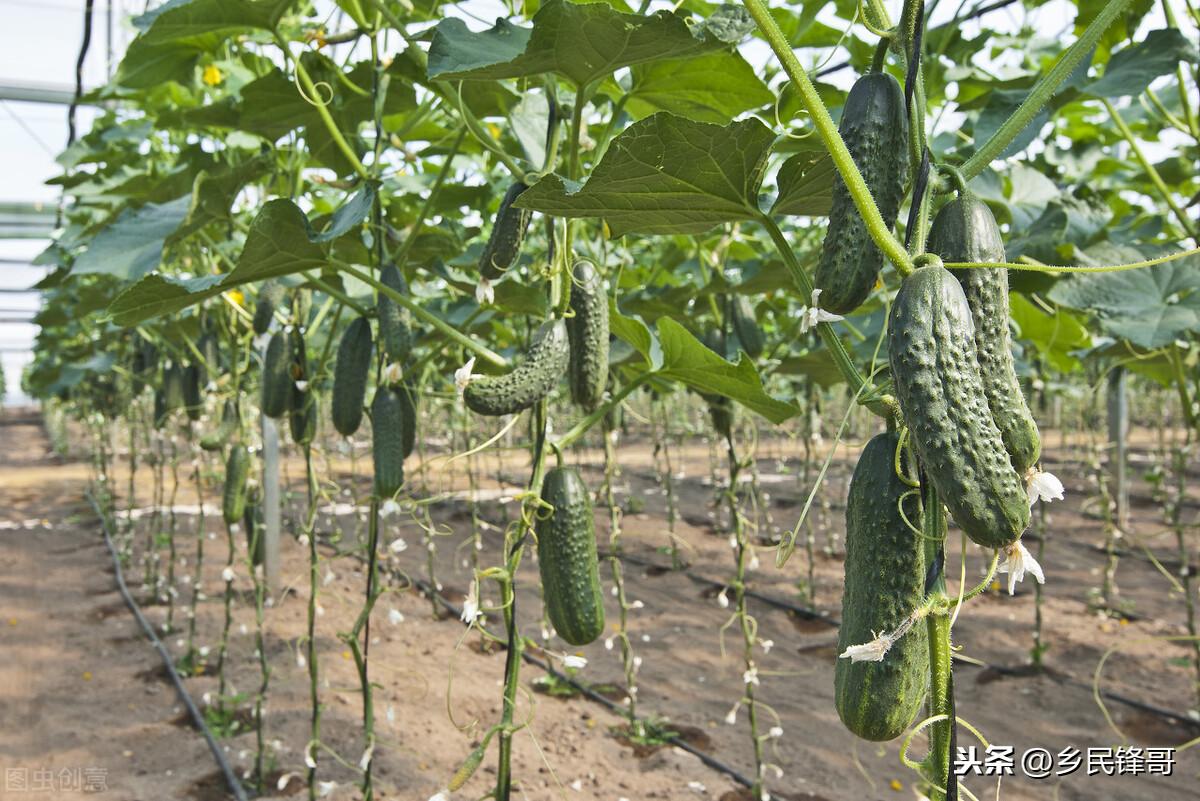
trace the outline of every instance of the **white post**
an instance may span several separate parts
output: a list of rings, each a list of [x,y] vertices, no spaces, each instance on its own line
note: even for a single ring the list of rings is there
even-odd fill
[[[280,548],[281,506],[279,468],[280,449],[278,429],[276,421],[262,414],[263,465],[264,561],[265,580],[268,592],[277,591],[280,587]]]

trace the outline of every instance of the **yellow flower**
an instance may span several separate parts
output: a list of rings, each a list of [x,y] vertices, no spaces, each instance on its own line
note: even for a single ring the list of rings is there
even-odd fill
[[[889,785],[892,790],[898,792],[902,790],[903,786],[901,782],[896,779],[892,779]]]
[[[92,673],[89,671],[85,671],[82,675],[83,681],[92,681]]]
[[[245,298],[243,293],[237,289],[228,291],[227,296],[232,302],[241,307],[245,307]]]
[[[222,83],[224,77],[220,69],[214,65],[210,64],[205,67],[202,76],[202,80],[207,86],[214,87]]]

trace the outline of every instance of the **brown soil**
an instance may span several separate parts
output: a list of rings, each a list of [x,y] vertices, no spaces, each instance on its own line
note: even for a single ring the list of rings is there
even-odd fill
[[[30,423],[4,425],[0,485],[0,594],[0,766],[23,771],[100,768],[111,799],[213,799],[226,797],[212,759],[118,595],[97,522],[83,498],[89,467],[50,456],[41,427]],[[1068,500],[1053,506],[1044,564],[1048,673],[985,671],[963,664],[956,672],[958,714],[997,744],[1058,750],[1068,747],[1183,744],[1199,732],[1119,704],[1108,704],[1119,734],[1108,726],[1088,687],[1098,662],[1113,647],[1102,676],[1104,689],[1184,714],[1195,702],[1183,646],[1161,638],[1184,634],[1182,601],[1152,564],[1131,554],[1121,562],[1117,580],[1131,615],[1122,622],[1088,609],[1089,590],[1099,585],[1105,555],[1089,547],[1101,540],[1100,522],[1084,514],[1090,492],[1075,451],[1050,436],[1047,466],[1068,483]],[[726,632],[724,658],[718,631],[729,615],[714,589],[668,567],[665,502],[654,478],[650,448],[636,442],[622,447],[619,500],[638,499],[641,508],[624,516],[626,552],[654,567],[626,563],[627,597],[645,603],[630,616],[631,640],[640,657],[638,712],[660,717],[708,754],[748,775],[753,766],[744,707],[732,726],[724,718],[741,693],[741,646],[735,628]],[[372,619],[371,676],[377,687],[376,798],[424,801],[442,787],[499,713],[504,649],[484,647],[453,618],[433,615],[431,600],[398,586],[381,600]],[[855,739],[839,724],[832,702],[837,630],[827,623],[751,600],[761,637],[775,641],[768,654],[757,648],[763,729],[781,725],[783,736],[767,741],[768,784],[776,799],[912,799],[913,774],[898,761],[898,742],[871,745]],[[520,696],[516,717],[531,724],[514,739],[514,771],[525,799],[748,799],[732,781],[678,748],[633,747],[618,736],[623,718],[582,697],[560,699],[530,692]],[[317,641],[320,653],[323,743],[349,766],[320,751],[319,779],[339,783],[328,799],[358,798],[354,766],[362,754],[360,694],[350,653],[336,635],[349,627],[362,601],[363,573],[355,559],[324,550]],[[283,584],[266,616],[271,690],[264,735],[275,760],[267,797],[298,795],[302,777],[275,790],[281,776],[304,773],[303,753],[308,737],[308,671],[299,665],[308,594],[307,550],[285,536]],[[682,520],[676,526],[692,573],[717,582],[731,579],[732,557],[713,498],[707,446],[698,442],[673,452]],[[1087,777],[1083,771],[1054,780],[1004,779],[1002,799],[1164,801],[1194,794],[1200,763],[1194,749],[1179,754],[1173,777]],[[954,630],[960,656],[1007,668],[1027,662],[1034,605],[1028,583],[1014,597],[992,592],[966,607]],[[816,511],[815,604],[832,618],[840,615],[840,520],[849,463],[837,458]],[[469,580],[470,505],[460,498],[435,505],[436,577],[453,603],[461,603]],[[784,441],[760,443],[758,467],[773,519],[762,531],[791,527],[808,491],[799,481],[796,445]],[[495,564],[503,526],[517,505],[495,500],[519,492],[528,460],[512,452],[482,466],[481,516],[489,522],[479,564]],[[216,649],[221,627],[225,531],[211,508],[205,518],[205,599],[197,612],[198,644]],[[240,556],[228,677],[247,705],[258,681],[250,587]],[[803,546],[781,570],[765,547],[749,582],[754,591],[804,606],[796,586],[809,578]],[[1164,562],[1174,555],[1146,485],[1135,484],[1130,551],[1144,545]],[[626,697],[618,647],[607,651],[602,641],[581,650],[590,662],[576,677],[620,703]],[[410,548],[388,557],[388,568],[428,579],[421,528],[404,513],[385,522],[384,542],[403,536]],[[331,488],[317,530],[347,550],[363,533],[348,492],[335,497]],[[194,569],[196,514],[189,469],[182,469],[177,537],[181,577]],[[436,458],[410,474],[421,495],[463,490],[463,465]],[[517,607],[523,630],[541,641],[536,561],[530,555],[521,567]],[[243,705],[241,733],[223,742],[239,772],[252,768],[255,736]],[[152,517],[134,519],[135,554],[126,574],[140,600],[143,550]],[[478,798],[495,780],[494,748],[458,798]],[[365,498],[362,451],[355,483],[348,459],[317,460]],[[216,693],[216,677],[202,674],[186,681],[196,702]],[[140,467],[135,506],[145,508],[151,493],[150,468]],[[293,509],[302,501],[302,466],[288,462]],[[598,452],[573,453],[598,487]],[[976,778],[967,784],[981,797],[995,797],[995,783]],[[984,555],[972,547],[965,575],[977,577]],[[182,623],[190,586],[181,583],[175,621]],[[950,576],[959,575],[958,537],[951,536]],[[156,626],[166,622],[167,604],[144,610]],[[123,493],[129,473],[120,461],[111,482]],[[607,543],[608,511],[597,509],[598,535]],[[525,665],[522,683],[527,689],[541,671]],[[178,656],[183,634],[163,636]],[[0,786],[0,799],[29,796]],[[560,654],[566,646],[551,639],[546,650]],[[495,599],[494,586],[484,585],[484,602]],[[215,484],[204,500],[219,501]]]

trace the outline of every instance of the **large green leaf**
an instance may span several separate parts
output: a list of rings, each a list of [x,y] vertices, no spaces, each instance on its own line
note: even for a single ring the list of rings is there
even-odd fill
[[[658,342],[645,323],[639,318],[622,314],[618,309],[615,301],[609,298],[609,308],[610,330],[617,337],[628,344],[641,355],[652,369],[656,369],[662,365],[663,357],[661,347]]]
[[[550,0],[532,17],[532,30],[499,18],[492,29],[475,33],[459,18],[444,19],[436,26],[429,52],[428,74],[431,79],[496,79],[526,77],[556,71],[580,87],[624,67],[645,62],[700,53],[725,44],[718,36],[695,36],[683,15],[662,11],[647,16],[620,13],[605,3],[576,3],[563,0]]]
[[[555,175],[548,175],[520,196],[516,205],[563,217],[603,217],[615,237],[632,232],[654,234],[703,232],[722,222],[755,219],[759,214],[757,194],[774,134],[756,118],[721,127],[660,112],[634,124],[614,140],[588,180],[580,185]]]
[[[149,203],[137,209],[126,209],[108,226],[99,231],[82,254],[76,260],[72,268],[72,275],[97,274],[111,275],[122,280],[137,280],[158,267],[166,239],[178,229],[186,216],[191,202],[189,195],[161,204]]]
[[[108,311],[117,325],[130,326],[150,318],[177,311],[237,286],[318,268],[325,264],[325,249],[312,241],[313,233],[309,222],[303,211],[290,200],[276,199],[265,204],[252,223],[234,270],[222,276],[213,275],[182,279],[152,273],[120,294],[109,307]]]
[[[1200,331],[1200,270],[1200,259],[1192,257],[1141,269],[1119,272],[1076,275],[1056,285],[1049,294],[1050,299],[1067,307],[1093,313],[1106,333],[1142,348],[1151,349],[1168,345],[1183,334]],[[1107,244],[1088,250],[1086,255],[1099,264],[1114,264],[1165,255],[1152,249]]]
[[[1094,96],[1111,98],[1140,95],[1158,77],[1172,72],[1181,60],[1195,63],[1198,59],[1196,46],[1177,29],[1152,30],[1142,42],[1126,47],[1111,57],[1102,77],[1084,87],[1084,91]]]
[[[1079,367],[1079,360],[1071,353],[1091,346],[1091,336],[1077,315],[1062,308],[1055,308],[1052,314],[1047,312],[1022,295],[1014,293],[1010,295],[1010,315],[1017,326],[1019,339],[1031,344],[1056,371],[1069,372]]]
[[[135,20],[135,25],[145,31],[140,38],[144,44],[182,43],[195,46],[207,42],[211,33],[226,36],[249,29],[272,30],[295,0],[186,0],[182,2],[167,3]]]
[[[696,390],[728,397],[776,424],[783,422],[798,413],[798,408],[769,396],[764,390],[759,376],[751,360],[743,356],[735,365],[723,359],[698,340],[680,324],[667,317],[661,317],[657,323],[658,338],[662,349],[663,363],[657,374],[663,377],[679,381]]]
[[[704,122],[726,124],[740,113],[771,103],[775,97],[742,56],[736,52],[719,51],[693,58],[658,60],[631,68],[632,84],[624,107],[637,119],[659,111],[664,111]]]

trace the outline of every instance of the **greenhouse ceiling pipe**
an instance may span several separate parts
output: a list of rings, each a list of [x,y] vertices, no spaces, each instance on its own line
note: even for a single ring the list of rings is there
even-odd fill
[[[74,90],[70,88],[46,84],[28,83],[10,83],[0,84],[0,100],[26,102],[44,103],[62,105],[70,105],[74,98]]]

